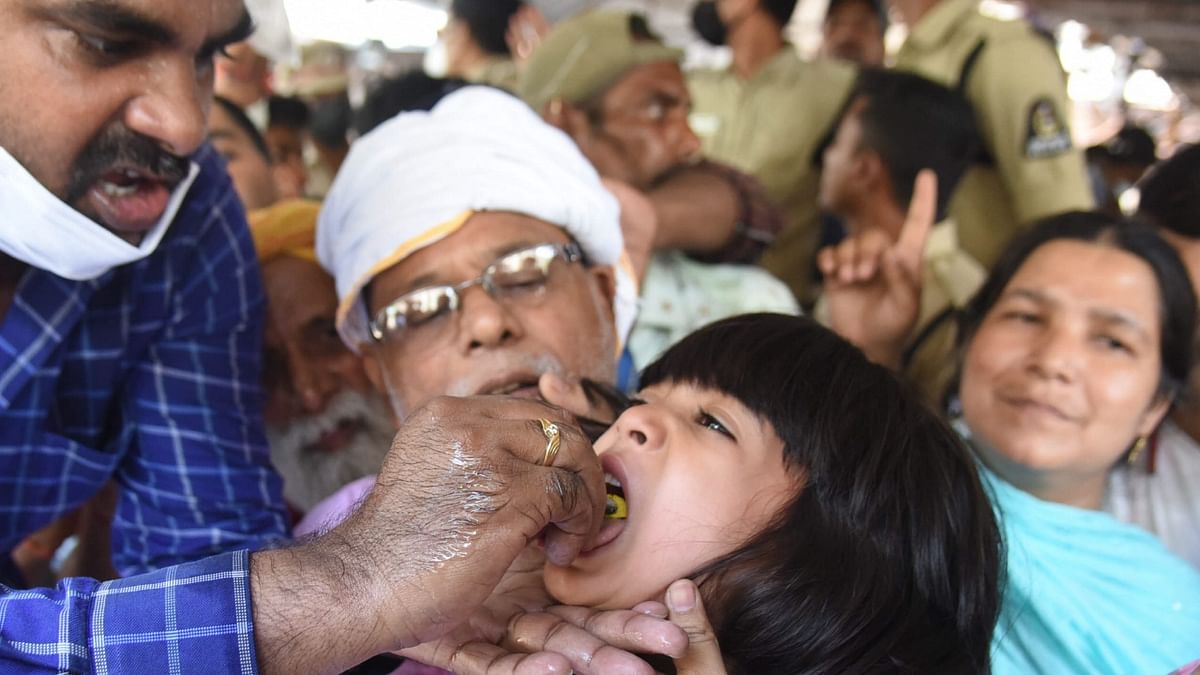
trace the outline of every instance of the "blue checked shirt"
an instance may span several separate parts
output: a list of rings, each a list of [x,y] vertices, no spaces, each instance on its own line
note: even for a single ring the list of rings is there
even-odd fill
[[[251,549],[286,536],[279,479],[270,468],[261,424],[259,371],[263,298],[256,259],[242,209],[216,153],[207,145],[194,158],[203,169],[156,253],[90,281],[72,282],[35,268],[25,274],[0,329],[0,553],[5,557],[24,537],[81,505],[111,478],[121,485],[113,531],[113,559],[122,575],[136,574],[239,549]],[[116,672],[149,661],[129,660],[159,650],[162,659],[136,672],[174,672],[171,666],[199,648],[212,658],[228,653],[230,668],[253,658],[244,554],[224,555],[202,563],[164,570],[142,583],[135,578],[107,585],[76,579],[51,590],[16,592],[0,585],[0,672],[14,658],[20,672],[89,663],[98,672]],[[181,652],[177,637],[192,638]]]
[[[0,673],[94,673],[98,675],[252,673],[257,672],[248,571],[248,552],[239,551],[166,568],[155,572],[104,583],[78,578],[63,580],[57,588],[6,592],[0,598]]]

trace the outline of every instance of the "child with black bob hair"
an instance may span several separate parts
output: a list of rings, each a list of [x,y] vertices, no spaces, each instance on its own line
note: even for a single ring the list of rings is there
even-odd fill
[[[545,566],[546,587],[561,603],[617,609],[660,597],[671,582],[686,575],[697,580],[729,673],[980,673],[989,671],[989,647],[998,614],[1002,548],[998,527],[972,457],[956,433],[888,370],[868,361],[858,349],[807,318],[757,313],[736,317],[707,326],[677,344],[644,371],[640,394],[595,444],[609,483],[610,518],[592,547],[569,567]]]

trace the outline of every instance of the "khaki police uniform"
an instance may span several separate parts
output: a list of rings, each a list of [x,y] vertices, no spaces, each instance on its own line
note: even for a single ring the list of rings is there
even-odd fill
[[[770,197],[786,212],[789,222],[774,244],[764,253],[761,264],[785,282],[803,303],[811,302],[813,266],[819,235],[818,191],[819,187],[818,154],[832,136],[851,90],[855,74],[852,67],[835,62],[804,62],[789,46],[746,81],[730,70],[704,70],[689,72],[689,85],[693,100],[692,129],[701,138],[707,156],[753,175],[763,183]]]
[[[506,90],[514,93],[518,86],[519,74],[515,62],[507,58],[496,57],[489,59],[467,73],[464,79],[471,83],[488,85]]]
[[[962,91],[973,106],[987,154],[963,179],[949,209],[958,226],[961,245],[973,257],[989,268],[1018,230],[1036,220],[1070,210],[1090,210],[1093,206],[1083,155],[1073,144],[1067,122],[1068,108],[1065,79],[1053,45],[1023,21],[1004,21],[981,14],[977,0],[943,0],[917,23],[897,56],[896,66]]]

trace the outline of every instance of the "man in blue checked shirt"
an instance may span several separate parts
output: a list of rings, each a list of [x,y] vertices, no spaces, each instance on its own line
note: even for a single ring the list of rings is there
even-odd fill
[[[439,400],[414,413],[397,439],[374,490],[355,516],[329,533],[291,546],[247,553],[285,535],[278,480],[268,466],[260,419],[261,288],[244,216],[214,151],[202,145],[211,98],[213,54],[248,35],[252,24],[240,0],[0,0],[0,328],[0,672],[327,672],[341,670],[378,653],[435,638],[468,619],[484,633],[457,632],[445,642],[447,663],[460,671],[488,673],[583,671],[603,639],[637,651],[681,654],[687,640],[679,628],[653,618],[638,636],[588,634],[549,615],[510,626],[510,644],[537,651],[552,637],[560,654],[507,655],[482,606],[529,540],[543,534],[548,557],[565,565],[599,528],[604,502],[603,477],[590,445],[558,410],[529,400]],[[22,538],[85,502],[112,478],[122,487],[112,542],[121,580],[66,579],[55,589],[25,589],[8,553]],[[646,664],[620,651],[630,672],[645,672]],[[542,419],[557,423],[553,455]]]

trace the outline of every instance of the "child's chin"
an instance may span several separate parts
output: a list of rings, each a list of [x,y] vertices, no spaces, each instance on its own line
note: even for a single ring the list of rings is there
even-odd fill
[[[587,607],[604,610],[617,609],[630,609],[647,598],[635,599],[627,584],[619,583],[607,583],[593,575],[585,573],[574,567],[563,568],[547,565],[544,572],[544,583],[549,594],[560,604]]]

